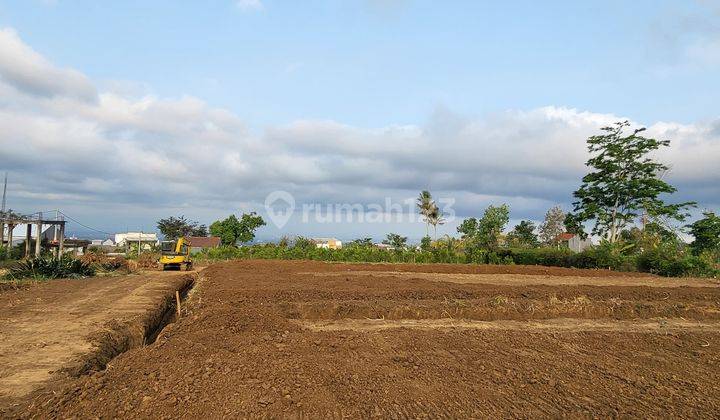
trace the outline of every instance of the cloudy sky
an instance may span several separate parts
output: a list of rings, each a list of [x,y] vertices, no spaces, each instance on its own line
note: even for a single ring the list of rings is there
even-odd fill
[[[183,214],[206,224],[229,214],[255,210],[265,216],[264,199],[275,190],[288,191],[296,201],[296,211],[282,230],[270,225],[259,233],[263,238],[288,234],[380,237],[392,230],[417,238],[425,232],[422,223],[322,223],[311,216],[306,224],[299,209],[311,203],[377,205],[414,198],[421,189],[430,189],[435,196],[451,199],[457,219],[479,215],[488,204],[509,203],[513,220],[541,220],[546,210],[557,203],[567,209],[585,169],[585,139],[603,126],[624,118],[673,143],[659,158],[673,166],[667,179],[680,189],[673,200],[696,200],[700,209],[720,210],[720,1],[566,1],[449,2],[398,0],[296,1],[266,0],[217,0],[208,2],[146,1],[108,2],[57,0],[0,1],[0,170],[9,172],[8,206],[25,213],[58,208],[87,225],[106,232],[129,229],[154,230],[158,217]],[[438,234],[454,233],[457,221],[442,227]],[[92,234],[75,223],[70,231]]]

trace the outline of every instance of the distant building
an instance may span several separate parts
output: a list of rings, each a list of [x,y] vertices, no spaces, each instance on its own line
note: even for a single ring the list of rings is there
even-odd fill
[[[311,241],[316,244],[316,248],[333,249],[338,249],[342,248],[342,242],[335,238],[312,238]]]
[[[185,237],[185,239],[190,245],[191,252],[199,252],[204,249],[215,248],[219,247],[221,244],[221,238],[212,236],[210,237]]]
[[[571,250],[575,252],[581,252],[593,245],[592,241],[588,237],[587,239],[583,239],[578,235],[571,233],[561,233],[557,238],[558,243],[562,246],[564,246]]]
[[[101,247],[99,246],[113,247],[115,246],[115,242],[111,239],[107,239],[103,240],[100,239],[96,239],[91,241],[91,245]]]
[[[126,247],[130,245],[135,245],[140,244],[143,250],[147,250],[151,249],[158,244],[158,239],[157,234],[153,233],[133,232],[123,233],[115,234],[115,242],[117,247]]]
[[[63,253],[71,253],[75,255],[83,255],[87,252],[87,248],[91,245],[91,241],[87,240],[82,240],[75,237],[65,237],[63,244]],[[58,238],[60,237],[60,227],[53,225],[44,230],[41,236],[41,241],[45,241],[47,247],[54,249],[59,249],[59,242]]]

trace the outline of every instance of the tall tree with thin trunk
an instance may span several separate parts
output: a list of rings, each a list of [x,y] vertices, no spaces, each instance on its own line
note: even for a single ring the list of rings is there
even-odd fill
[[[695,204],[691,202],[676,204],[667,204],[660,198],[661,194],[670,194],[676,191],[674,187],[661,179],[660,175],[667,171],[669,167],[652,159],[649,154],[660,148],[669,146],[669,140],[659,140],[642,136],[643,128],[634,130],[629,135],[624,132],[631,125],[627,120],[608,127],[601,128],[604,134],[589,137],[587,143],[591,158],[586,162],[591,172],[583,177],[581,187],[573,194],[577,200],[574,204],[575,218],[580,222],[588,220],[596,221],[591,233],[605,237],[611,244],[617,241],[623,228],[634,221],[643,210],[651,217],[674,219],[681,221],[687,217],[686,208]]]
[[[426,235],[424,236],[429,236],[429,228],[430,222],[429,217],[435,206],[435,203],[429,191],[423,190],[420,194],[416,202],[420,215],[422,216],[425,222],[426,226]]]
[[[437,206],[433,204],[433,207],[427,217],[429,224],[433,226],[434,230],[434,237],[437,241],[437,225],[443,225],[446,221],[442,212]]]

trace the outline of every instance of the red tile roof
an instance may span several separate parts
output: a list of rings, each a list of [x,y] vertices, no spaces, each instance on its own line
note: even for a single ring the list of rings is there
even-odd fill
[[[558,234],[557,241],[568,241],[574,237],[575,237],[575,234],[569,233],[563,233],[559,235]]]
[[[221,243],[220,237],[185,237],[186,241],[188,241],[191,247],[196,248],[196,247],[201,248],[212,248],[219,247]]]

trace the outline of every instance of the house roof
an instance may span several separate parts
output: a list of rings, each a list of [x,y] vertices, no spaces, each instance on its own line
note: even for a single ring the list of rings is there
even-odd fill
[[[220,246],[221,242],[221,238],[212,236],[210,237],[187,237],[185,238],[189,243],[191,247],[207,248],[211,248]]]
[[[157,241],[157,233],[132,232],[128,232],[126,233],[121,233],[115,234],[115,242],[119,242],[128,241],[132,242],[143,241],[147,242],[148,241]]]
[[[312,242],[321,243],[329,242],[334,241],[339,241],[338,239],[334,238],[312,238],[311,240]]]
[[[567,233],[561,233],[557,238],[558,241],[566,241],[570,240],[577,235],[574,234],[565,232]]]

